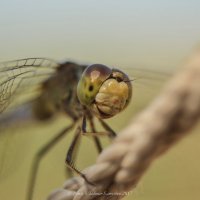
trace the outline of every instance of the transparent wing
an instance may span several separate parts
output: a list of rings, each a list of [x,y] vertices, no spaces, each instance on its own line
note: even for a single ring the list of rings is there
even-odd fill
[[[32,92],[36,92],[38,87],[39,87],[39,83],[40,83],[52,74],[53,74],[56,69],[58,65],[58,63],[53,60],[44,58],[29,58],[25,59],[17,60],[6,62],[0,63],[0,114],[10,106],[16,105],[19,100],[18,98],[18,94],[22,94],[20,96],[20,100],[26,100],[28,96],[33,95]]]
[[[13,108],[13,110],[18,109],[18,105],[20,105],[24,102],[28,101],[33,98],[40,92],[39,88],[40,88],[42,82],[48,78],[48,77],[53,75],[59,64],[55,61],[50,59],[42,58],[26,58],[28,59],[23,59],[0,63],[0,119],[5,116],[6,112]],[[16,158],[19,163],[24,159],[26,153],[25,148],[26,150],[30,146],[30,142],[33,137],[28,134],[21,134],[22,131],[16,127],[7,127],[2,126],[5,128],[0,130],[0,179],[8,175],[15,170],[18,164],[16,164]]]
[[[133,67],[129,67],[123,68],[122,66],[121,70],[123,70],[130,78],[131,79],[136,81],[137,82],[156,82],[160,83],[168,79],[174,72],[166,70],[167,69],[162,69],[148,68],[148,69],[144,67],[140,68]]]
[[[160,87],[175,73],[172,71],[166,71],[155,69],[136,68],[132,68],[134,67],[130,68],[124,68],[120,69],[123,70],[129,77],[132,82],[133,88],[133,92],[138,88],[141,92],[144,90],[148,91],[148,92],[150,96],[151,91],[156,91],[156,87],[157,89]]]

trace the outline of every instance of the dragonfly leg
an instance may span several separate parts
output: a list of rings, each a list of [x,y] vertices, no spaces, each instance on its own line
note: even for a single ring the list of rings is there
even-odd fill
[[[94,129],[93,130],[92,128],[92,132],[85,131],[81,132],[84,134],[82,135],[88,136],[92,136],[94,137],[97,136],[95,137],[100,136],[107,136],[111,139],[115,138],[116,137],[116,133],[112,130],[108,124],[101,119],[98,118],[98,119],[102,126],[105,130],[105,132],[99,132]],[[93,124],[95,123],[91,124],[93,127],[94,128]],[[82,121],[85,122],[85,120]],[[84,124],[83,126],[85,126]]]
[[[77,155],[79,147],[79,144],[75,144],[77,145],[74,147],[72,158],[73,158],[73,164],[75,162]],[[73,177],[73,172],[74,172],[70,167],[66,167],[66,177],[69,178]],[[77,143],[80,143],[80,139],[78,139]],[[74,141],[74,139],[76,136],[76,134],[73,139]],[[73,142],[72,140],[71,145]]]
[[[114,130],[112,130],[112,129],[107,123],[102,120],[103,119],[98,118],[98,119],[102,126],[107,132],[108,130],[109,136],[111,139],[112,139],[116,137],[116,134]]]
[[[86,121],[86,117],[84,114],[82,121],[82,127],[81,127],[83,135],[88,135],[93,136],[93,139],[95,143],[95,145],[97,148],[98,153],[101,153],[102,149],[102,147],[100,141],[98,137],[100,135],[107,135],[107,133],[102,134],[101,132],[101,134],[96,131],[94,123],[93,118],[92,116],[88,116],[89,121],[91,129],[92,132],[88,133],[90,132],[87,132],[86,128],[87,124]]]
[[[99,153],[101,153],[103,149],[100,141],[98,137],[99,136],[94,136],[93,139],[98,152]],[[96,133],[97,132],[95,126],[93,119],[94,118],[89,118],[89,121],[92,132]]]
[[[86,129],[87,124],[86,121],[86,116],[84,114],[82,120],[81,131],[82,133],[86,133],[87,132]]]
[[[28,185],[27,196],[26,200],[32,200],[33,198],[33,194],[36,180],[37,174],[39,167],[40,162],[41,160],[48,151],[50,149],[59,141],[61,140],[63,136],[67,133],[73,128],[75,124],[73,122],[73,124],[69,126],[64,129],[57,135],[52,139],[43,147],[39,150],[35,157],[33,161],[32,169],[31,170],[30,179]]]
[[[77,131],[69,148],[67,154],[66,159],[66,163],[69,168],[76,173],[82,177],[88,184],[93,185],[94,185],[93,183],[88,180],[86,176],[77,169],[74,164],[73,158],[73,154],[77,144],[78,144],[79,139],[80,141],[81,132],[81,128],[79,127],[78,126]]]

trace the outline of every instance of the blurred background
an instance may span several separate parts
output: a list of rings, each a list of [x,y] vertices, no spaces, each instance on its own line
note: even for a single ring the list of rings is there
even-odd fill
[[[149,69],[153,68],[159,71],[172,71],[183,63],[184,59],[199,42],[200,38],[200,28],[199,24],[200,14],[200,2],[196,0],[188,1],[184,0],[180,1],[147,0],[135,1],[127,0],[121,1],[115,0],[105,1],[107,0],[97,1],[93,0],[77,1],[60,0],[56,1],[48,0],[41,1],[37,0],[32,1],[26,0],[0,0],[0,61],[12,60],[29,57],[47,57],[59,60],[72,60],[82,63],[101,63],[113,66],[128,68],[132,67]],[[144,200],[173,200],[200,199],[200,163],[197,156],[200,151],[198,129],[192,134],[184,139],[164,156],[154,163],[145,175],[136,189],[128,195],[127,199]],[[2,178],[0,175],[0,198],[5,200],[16,199],[24,200],[29,173],[33,156],[37,150],[65,126],[70,123],[64,116],[52,121],[55,123],[23,125],[16,129],[11,128],[0,135],[0,152],[6,160],[2,169]],[[41,163],[34,195],[34,199],[43,200],[54,188],[61,187],[65,179],[65,168],[64,161],[66,152],[73,134],[70,134],[52,150]],[[139,111],[153,98],[162,86],[164,81],[160,81],[160,78],[154,78],[160,82],[151,85],[156,87],[150,89],[143,85],[141,90],[137,87],[134,94],[134,101],[131,107],[115,118],[107,121],[118,133],[127,123],[134,112]],[[92,141],[88,138],[84,138],[82,143],[77,161],[77,166],[82,169],[95,162],[96,154]],[[104,144],[108,145],[107,139],[103,139]]]

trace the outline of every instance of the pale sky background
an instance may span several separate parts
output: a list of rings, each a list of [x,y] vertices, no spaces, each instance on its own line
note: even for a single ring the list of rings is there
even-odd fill
[[[200,40],[200,0],[142,0],[138,1],[130,0],[84,0],[80,1],[58,0],[0,0],[0,61],[10,60],[29,57],[47,57],[54,58],[59,60],[70,59],[81,62],[100,63],[117,66],[131,66],[136,67],[141,66],[150,67],[152,66],[170,68],[179,65],[184,58],[192,48],[198,44]]]

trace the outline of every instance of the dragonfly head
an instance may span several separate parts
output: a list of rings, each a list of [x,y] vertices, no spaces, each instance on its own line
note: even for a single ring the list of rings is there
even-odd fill
[[[132,87],[131,82],[128,76],[123,72],[117,69],[111,69],[104,65],[98,64],[94,64],[87,67],[83,73],[79,81],[77,88],[77,95],[80,102],[91,110],[97,117],[102,118],[108,118],[112,117],[120,112],[126,108],[130,101],[132,94]]]

